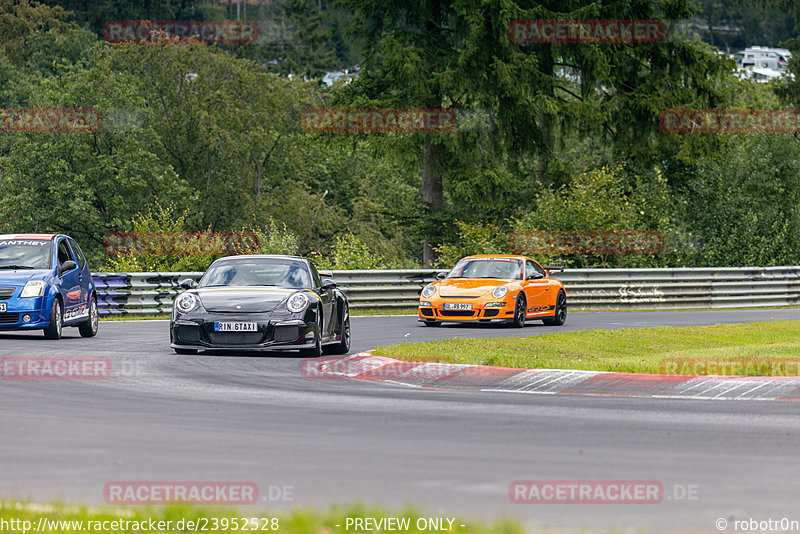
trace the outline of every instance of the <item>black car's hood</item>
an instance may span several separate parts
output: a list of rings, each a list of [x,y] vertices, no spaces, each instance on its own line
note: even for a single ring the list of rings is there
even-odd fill
[[[247,287],[226,287],[224,288],[202,288],[195,290],[204,308],[211,312],[267,312],[271,311],[291,294],[298,290],[275,288]]]

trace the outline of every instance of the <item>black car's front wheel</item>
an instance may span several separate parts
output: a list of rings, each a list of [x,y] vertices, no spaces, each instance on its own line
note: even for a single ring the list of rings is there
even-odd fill
[[[314,331],[314,347],[306,349],[301,349],[300,354],[303,356],[314,357],[318,357],[322,355],[322,342],[321,338],[322,334],[322,309],[317,309]]]
[[[346,354],[350,351],[351,339],[351,332],[350,323],[349,308],[347,304],[345,304],[342,309],[340,322],[341,328],[339,334],[341,337],[340,342],[334,345],[325,348],[325,353],[336,354]]]

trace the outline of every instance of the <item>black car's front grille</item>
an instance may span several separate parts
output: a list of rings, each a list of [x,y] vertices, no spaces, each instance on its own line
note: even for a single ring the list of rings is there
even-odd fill
[[[200,328],[201,327],[197,326],[182,325],[178,327],[178,337],[180,341],[188,343],[199,342],[201,341],[201,335]]]
[[[287,342],[296,340],[299,336],[299,326],[279,326],[274,328],[273,337],[274,342]]]
[[[474,312],[471,310],[441,310],[440,313],[443,316],[451,316],[466,317],[470,317],[474,315]]]
[[[226,345],[253,345],[261,343],[264,337],[264,332],[212,332],[209,332],[210,341],[215,344]]]
[[[16,324],[19,320],[19,314],[9,313],[0,314],[0,324]]]
[[[13,296],[15,289],[14,287],[0,287],[0,300],[7,300],[11,298]]]

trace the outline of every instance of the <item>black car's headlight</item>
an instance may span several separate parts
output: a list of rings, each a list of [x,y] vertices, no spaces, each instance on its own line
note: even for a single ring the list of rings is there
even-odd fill
[[[288,310],[293,313],[298,313],[304,311],[307,307],[309,303],[308,297],[303,293],[296,293],[287,300],[286,305]]]
[[[183,293],[177,297],[175,303],[175,307],[178,311],[182,313],[186,313],[190,312],[196,308],[199,302],[198,298],[192,293]]]

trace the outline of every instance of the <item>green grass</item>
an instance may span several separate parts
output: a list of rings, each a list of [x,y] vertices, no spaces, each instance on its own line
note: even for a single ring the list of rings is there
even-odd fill
[[[351,308],[351,316],[368,316],[391,315],[417,315],[417,307],[409,307],[407,308],[392,308],[388,309],[370,308]],[[160,320],[169,319],[170,315],[168,314],[140,314],[108,315],[100,315],[100,321],[116,321],[139,320]]]
[[[121,315],[115,314],[113,315],[102,315],[99,317],[100,321],[116,321],[139,320],[162,320],[171,318],[169,314],[123,314]]]
[[[418,308],[414,305],[413,307],[393,308],[355,308],[351,307],[350,310],[352,316],[368,316],[391,315],[411,315],[418,316]]]
[[[418,307],[384,308],[351,308],[351,316],[358,316],[402,315],[417,315],[418,311]],[[159,320],[169,319],[169,314],[146,314],[136,315],[133,314],[129,315],[101,315],[99,320],[104,321],[143,320]],[[672,312],[683,311],[719,311],[715,309],[671,309],[667,310],[661,309],[594,309],[590,310],[572,310],[582,312],[647,312],[668,311]],[[747,310],[780,309],[795,309],[800,307],[793,306],[776,308],[772,307],[747,308]]]
[[[83,521],[83,529],[77,529],[75,524],[57,524],[41,530],[45,532],[77,534],[81,532],[125,532],[129,534],[135,530],[128,525],[119,524],[114,528],[87,528],[87,521],[112,521],[116,520],[135,521],[172,521],[170,529],[157,528],[156,532],[189,532],[194,530],[186,527],[186,521],[198,521],[208,527],[203,532],[283,532],[291,534],[332,534],[348,532],[345,528],[347,518],[410,517],[410,528],[402,532],[430,534],[431,530],[418,530],[415,523],[418,518],[436,517],[436,514],[422,514],[410,508],[392,511],[356,505],[345,507],[332,507],[324,511],[318,511],[296,508],[291,511],[272,514],[253,510],[251,506],[241,510],[209,507],[187,506],[143,507],[138,506],[93,508],[84,506],[70,507],[61,504],[49,505],[40,505],[15,501],[0,501],[0,520],[12,520],[29,521],[28,525],[17,523],[18,528],[3,528],[4,532],[23,532],[23,527],[28,526],[28,532],[35,531],[41,517],[51,521]],[[453,532],[468,534],[523,534],[524,530],[519,523],[509,520],[502,520],[487,525],[456,519]],[[241,528],[244,523],[241,518],[277,518],[278,530],[262,530],[262,526],[273,526],[272,522],[262,523],[261,519],[257,520],[258,530],[251,526],[245,530]],[[218,518],[217,529],[212,529],[213,523],[209,521],[204,523],[202,518]],[[177,528],[180,520],[184,520],[183,530]],[[150,531],[146,526],[138,530],[146,532]],[[227,519],[227,524],[223,523],[222,518]],[[103,526],[112,527],[110,522]],[[236,525],[232,520],[237,517]],[[349,531],[355,531],[351,525]]]
[[[578,331],[520,338],[449,339],[441,341],[378,347],[374,354],[409,361],[439,362],[477,364],[516,368],[571,369],[641,373],[690,374],[715,374],[757,376],[797,376],[800,372],[800,321],[782,321],[696,327],[672,327]]]

